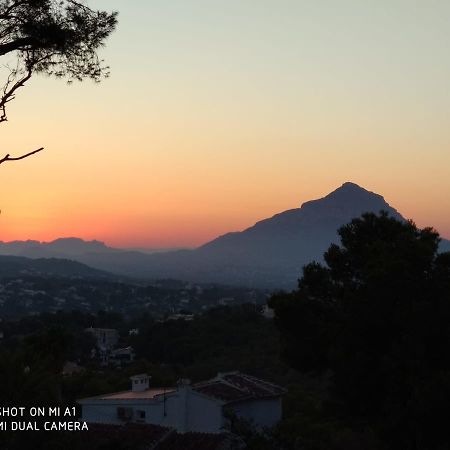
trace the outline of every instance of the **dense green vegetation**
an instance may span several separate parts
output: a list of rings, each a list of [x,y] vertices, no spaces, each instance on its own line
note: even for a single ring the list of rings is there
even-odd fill
[[[66,360],[77,361],[88,369],[80,377],[87,381],[88,377],[104,379],[107,389],[121,388],[124,384],[128,387],[128,375],[145,369],[152,374],[154,384],[172,384],[181,376],[190,378],[196,381],[213,376],[219,371],[239,369],[249,371],[263,377],[279,378],[288,368],[278,360],[279,349],[277,333],[272,321],[262,316],[260,306],[249,304],[235,306],[225,306],[214,308],[196,316],[191,320],[156,320],[147,314],[126,321],[120,314],[100,312],[94,316],[80,312],[49,314],[25,318],[17,321],[4,323],[5,337],[0,346],[0,352],[20,354],[27,366],[33,367],[33,362],[43,361],[51,357],[50,367],[57,376]],[[90,349],[95,345],[92,336],[84,331],[89,326],[115,328],[120,332],[122,345],[132,345],[138,357],[134,363],[118,370],[100,367],[97,361],[90,359]],[[119,381],[116,386],[107,381],[109,376],[108,370]],[[139,334],[130,336],[128,330],[138,328]],[[75,383],[76,377],[70,377],[65,384]],[[101,370],[101,377],[94,374]],[[82,382],[85,390],[88,383]],[[84,391],[75,393],[84,396]]]
[[[394,449],[447,449],[450,444],[446,426],[446,407],[450,399],[450,355],[448,348],[450,341],[450,253],[438,254],[439,236],[432,228],[418,229],[412,222],[400,222],[385,215],[366,214],[338,230],[342,246],[332,245],[325,254],[325,264],[311,263],[305,267],[297,291],[275,295],[270,302],[276,312],[276,323],[281,333],[283,358],[289,365],[303,372],[329,377],[328,401],[321,406],[316,425],[322,425],[322,438],[309,443],[305,441],[299,448],[334,448],[345,436],[355,448]]]

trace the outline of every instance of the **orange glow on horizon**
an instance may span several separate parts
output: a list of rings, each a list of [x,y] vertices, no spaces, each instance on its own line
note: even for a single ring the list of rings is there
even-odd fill
[[[382,196],[405,217],[414,219],[419,226],[434,226],[443,237],[450,238],[450,129],[447,122],[450,115],[450,61],[448,55],[450,3],[410,8],[384,0],[372,6],[358,2],[326,6],[321,2],[290,2],[286,9],[277,2],[266,2],[258,9],[249,2],[230,0],[219,7],[212,2],[152,2],[96,0],[96,7],[119,10],[119,26],[101,54],[111,68],[111,77],[98,84],[87,82],[71,84],[41,76],[33,77],[9,105],[8,122],[0,124],[3,152],[18,155],[43,146],[46,150],[25,160],[0,165],[0,240],[50,240],[66,236],[96,239],[118,247],[196,247],[226,232],[242,230],[265,218],[323,196],[349,180]]]

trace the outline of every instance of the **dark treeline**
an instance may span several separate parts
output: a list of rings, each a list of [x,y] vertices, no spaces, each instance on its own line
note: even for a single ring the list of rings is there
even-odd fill
[[[280,381],[290,369],[279,360],[279,349],[278,334],[272,321],[265,318],[261,313],[261,307],[253,304],[217,307],[195,316],[190,320],[157,320],[145,313],[138,318],[128,319],[117,313],[103,312],[93,315],[76,311],[41,315],[3,323],[4,336],[0,345],[0,365],[3,373],[25,369],[29,377],[42,367],[48,370],[50,384],[54,384],[54,377],[58,377],[60,401],[69,402],[84,396],[129,388],[128,377],[136,372],[147,371],[151,374],[153,385],[173,385],[179,377],[185,377],[198,381],[215,375],[218,371],[241,370]],[[121,368],[101,367],[97,360],[91,358],[91,350],[95,345],[94,337],[84,329],[91,327],[116,328],[120,335],[120,346],[133,346],[137,359],[132,363]],[[60,375],[65,361],[75,361],[87,369],[83,373],[64,378]],[[18,385],[13,389],[5,387],[2,398],[8,393],[21,398],[23,390]],[[129,329],[139,329],[139,334],[130,336]],[[18,363],[13,366],[6,362],[13,357]],[[12,375],[10,380],[19,380]]]
[[[325,264],[312,263],[305,267],[297,291],[275,295],[270,302],[276,311],[275,321],[281,333],[283,358],[290,366],[310,375],[328,376],[329,385],[325,401],[321,403],[316,419],[310,424],[311,438],[307,438],[308,427],[300,431],[300,444],[295,448],[322,449],[345,448],[423,450],[448,449],[450,444],[447,428],[447,407],[450,398],[450,253],[438,254],[439,236],[432,228],[418,229],[413,222],[400,222],[386,215],[365,214],[339,230],[341,245],[332,245],[324,255]]]

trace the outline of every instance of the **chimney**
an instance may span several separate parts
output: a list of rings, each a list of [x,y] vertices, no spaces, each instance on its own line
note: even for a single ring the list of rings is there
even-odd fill
[[[132,376],[130,378],[132,385],[132,391],[135,392],[141,392],[149,389],[149,382],[151,378],[150,376],[144,373],[145,374],[140,374]]]

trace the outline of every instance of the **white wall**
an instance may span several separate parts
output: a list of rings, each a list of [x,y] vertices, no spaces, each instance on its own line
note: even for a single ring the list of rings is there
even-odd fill
[[[137,411],[145,411],[145,422],[148,423],[176,428],[180,432],[194,431],[214,433],[221,432],[223,422],[221,404],[212,399],[201,396],[194,392],[188,387],[182,387],[175,393],[168,394],[165,399],[161,395],[157,399],[137,400],[103,400],[95,399],[82,401],[82,419],[88,422],[118,424],[125,422],[117,417],[117,407],[133,408],[132,422],[139,421]]]
[[[223,431],[222,428],[224,424],[224,421],[221,403],[203,396],[191,390],[189,392],[189,397],[187,413],[186,431],[192,431],[210,433],[218,433]]]
[[[282,414],[282,407],[281,398],[277,398],[263,399],[248,401],[231,406],[231,409],[235,412],[237,416],[254,423],[254,425],[262,427],[272,427],[281,420]]]
[[[133,409],[133,414],[130,420],[134,422],[139,421],[143,421],[137,416],[137,411],[145,411],[145,417],[144,422],[160,425],[175,426],[173,422],[176,420],[175,414],[177,410],[176,405],[176,397],[171,397],[167,396],[165,402],[163,397],[157,399],[137,400],[100,400],[84,401],[82,404],[82,419],[88,422],[100,423],[123,424],[124,420],[118,418],[117,411],[118,407],[129,408]],[[166,415],[164,415],[164,408],[166,411]]]
[[[117,407],[122,405],[113,405],[109,402],[106,404],[82,404],[82,420],[88,422],[98,423],[115,424],[119,424],[123,422],[117,418]]]
[[[168,394],[165,399],[162,395],[156,399],[138,400],[101,400],[97,399],[85,400],[82,404],[82,419],[87,422],[121,424],[125,422],[117,417],[117,407],[133,408],[132,422],[138,420],[137,411],[141,410],[146,412],[145,422],[158,425],[172,427],[180,432],[197,431],[195,432],[217,433],[221,432],[225,422],[223,416],[222,403],[193,391],[188,386],[180,388],[177,392]],[[262,427],[270,427],[276,424],[281,418],[282,413],[281,398],[248,401],[229,406],[240,417]]]

